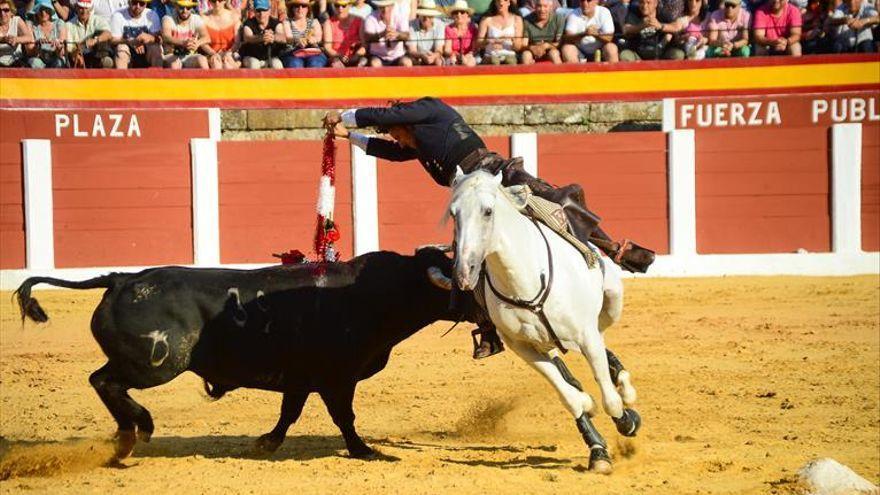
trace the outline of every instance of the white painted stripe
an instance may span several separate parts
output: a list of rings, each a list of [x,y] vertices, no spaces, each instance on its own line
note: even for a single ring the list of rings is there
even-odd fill
[[[354,254],[359,255],[379,249],[378,193],[377,178],[377,158],[368,155],[359,147],[351,145],[352,189],[354,236]]]
[[[861,206],[862,126],[858,122],[832,125],[832,178],[831,196],[832,250],[837,253],[856,253],[861,251]]]
[[[216,141],[220,141],[222,136],[221,117],[221,110],[218,108],[210,108],[208,111],[209,133],[208,138]]]
[[[668,157],[669,231],[670,253],[675,256],[684,257],[696,255],[695,146],[695,134],[693,130],[674,130],[667,133],[668,145]]]
[[[51,142],[49,140],[27,139],[23,141],[23,172],[26,261],[27,269],[54,269],[54,228]]]
[[[524,169],[533,176],[538,177],[538,142],[536,133],[515,133],[511,135],[510,141],[511,157],[523,157]]]
[[[623,278],[705,277],[727,276],[782,275],[827,276],[848,276],[880,273],[880,252],[863,253],[846,254],[824,253],[808,253],[701,255],[684,258],[670,255],[659,255],[647,274],[634,275],[623,271]],[[136,272],[149,267],[134,266],[130,267],[109,267],[32,270],[0,270],[0,290],[13,290],[29,276],[50,276],[73,280],[82,280],[111,272]],[[221,265],[225,268],[240,269],[256,269],[278,264],[237,264]],[[37,289],[50,289],[55,287],[40,285]]]
[[[664,98],[662,101],[662,126],[661,130],[664,132],[669,132],[675,130],[676,126],[675,115],[675,98]]]
[[[219,187],[217,142],[211,139],[199,139],[191,139],[192,192],[193,214],[193,236],[194,264],[198,266],[218,266],[220,262],[219,203]]]

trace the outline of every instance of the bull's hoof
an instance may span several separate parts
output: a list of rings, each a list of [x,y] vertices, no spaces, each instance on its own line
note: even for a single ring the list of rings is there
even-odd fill
[[[132,453],[136,440],[136,434],[134,430],[118,430],[115,435],[116,441],[116,447],[114,455],[114,460],[119,460],[127,458]]]
[[[376,451],[365,445],[364,445],[353,448],[349,448],[349,453],[351,457],[357,459],[370,461],[378,459],[380,457]]]
[[[275,452],[283,442],[284,438],[276,436],[271,433],[267,433],[259,437],[256,442],[256,448],[263,453],[270,454]]]
[[[146,443],[149,443],[151,439],[153,433],[154,432],[141,429],[137,429],[137,439]]]
[[[602,474],[607,475],[612,473],[613,469],[610,457],[606,448],[602,447],[603,448],[592,448],[590,453],[589,470],[598,474]]]
[[[619,433],[628,437],[634,437],[639,429],[641,424],[641,419],[639,414],[633,409],[626,408],[620,418],[612,418]]]

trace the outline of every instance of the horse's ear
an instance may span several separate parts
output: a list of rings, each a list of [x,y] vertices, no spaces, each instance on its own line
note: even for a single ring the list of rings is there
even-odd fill
[[[456,171],[451,184],[453,187],[459,180],[459,179],[465,175],[461,167],[457,165],[456,170]]]
[[[500,170],[498,173],[493,176],[493,181],[495,185],[500,186],[502,182],[503,178],[503,174]]]

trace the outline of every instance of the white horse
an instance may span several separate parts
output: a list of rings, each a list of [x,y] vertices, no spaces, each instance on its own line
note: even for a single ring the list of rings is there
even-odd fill
[[[590,451],[590,469],[602,473],[611,472],[611,463],[605,442],[590,420],[595,413],[595,405],[559,358],[548,354],[555,348],[578,351],[586,357],[601,391],[604,410],[612,418],[621,434],[633,437],[640,426],[640,416],[629,407],[635,400],[635,391],[629,381],[629,376],[615,356],[606,350],[601,332],[619,319],[622,307],[622,286],[619,269],[615,265],[589,267],[580,252],[545,226],[523,215],[501,185],[501,177],[479,169],[465,176],[459,169],[452,185],[453,191],[448,212],[455,224],[455,257],[454,276],[460,288],[473,291],[481,283],[488,312],[504,343],[546,378],[556,389],[564,405],[572,415]]]

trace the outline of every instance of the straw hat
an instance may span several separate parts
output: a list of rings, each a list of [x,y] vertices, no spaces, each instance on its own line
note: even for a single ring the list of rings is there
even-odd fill
[[[310,6],[313,2],[310,0],[286,0],[286,5],[290,6],[293,5],[305,5]]]
[[[198,6],[198,2],[194,0],[176,0],[175,3],[177,6],[184,7],[196,7]]]
[[[456,12],[463,11],[469,14],[473,14],[474,10],[468,6],[466,0],[456,0],[448,9],[449,13],[452,14]]]
[[[437,8],[434,0],[419,0],[418,5],[416,11],[416,16],[423,16],[432,17],[441,16],[442,14]]]
[[[379,8],[388,6],[392,6],[396,3],[395,2],[394,0],[375,0],[372,2],[373,6]]]

